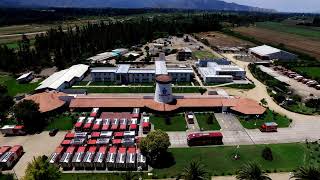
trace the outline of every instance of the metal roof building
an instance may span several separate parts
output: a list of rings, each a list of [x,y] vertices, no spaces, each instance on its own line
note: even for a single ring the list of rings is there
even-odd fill
[[[261,45],[263,46],[260,46],[252,48],[249,49],[249,54],[250,54],[262,60],[271,60],[275,59],[282,60],[293,60],[297,59],[297,55],[293,54],[289,52],[266,45]]]
[[[62,70],[58,72],[55,73],[40,83],[40,86],[37,87],[36,90],[48,90],[46,89],[52,90],[56,90],[60,91],[67,87],[68,87],[72,86],[75,82],[83,79],[86,72],[88,71],[89,67],[88,65],[80,64],[72,66],[68,69]]]

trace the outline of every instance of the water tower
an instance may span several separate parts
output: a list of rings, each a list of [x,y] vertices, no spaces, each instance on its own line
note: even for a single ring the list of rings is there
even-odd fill
[[[166,74],[162,74],[164,75],[157,75],[155,79],[156,81],[156,87],[154,100],[157,102],[162,103],[169,103],[173,101],[172,89],[171,85],[172,79],[172,77]]]

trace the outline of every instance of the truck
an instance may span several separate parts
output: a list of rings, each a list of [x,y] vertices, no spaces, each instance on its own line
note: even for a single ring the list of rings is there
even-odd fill
[[[261,125],[260,130],[262,132],[277,132],[278,124],[274,122],[265,122],[265,123]]]
[[[188,124],[194,124],[194,114],[192,112],[188,112],[188,114],[187,112],[185,116],[187,117],[185,117],[187,120]]]
[[[4,125],[0,130],[2,134],[6,135],[7,136],[15,136],[26,135],[25,127],[22,125]]]
[[[1,156],[0,161],[0,169],[4,169],[4,170],[13,168],[14,165],[19,159],[23,154],[23,147],[20,145],[15,145],[8,151]]]
[[[79,146],[85,145],[87,140],[86,138],[74,138],[76,139],[72,139],[70,144],[72,145]]]
[[[140,108],[134,108],[132,114],[132,118],[136,118],[139,119],[140,117]]]
[[[136,148],[134,147],[130,147],[132,148],[128,148],[126,158],[126,169],[129,170],[136,170]]]
[[[95,120],[92,128],[92,131],[100,131],[101,129],[102,119],[99,118]]]
[[[2,156],[3,155],[11,149],[11,146],[4,146],[0,147],[0,159]]]
[[[59,144],[62,146],[66,147],[71,145],[71,141],[73,141],[69,139],[65,139]]]
[[[110,144],[110,138],[98,138],[96,142],[96,145],[99,146],[106,146]]]
[[[115,163],[116,169],[125,169],[126,167],[126,148],[124,147],[120,147],[118,150],[116,160],[116,165]]]
[[[127,126],[128,122],[126,118],[122,118],[121,120],[120,118],[120,131],[126,131],[127,130]]]
[[[117,153],[117,147],[110,147],[109,151],[108,152],[106,161],[106,165],[109,171],[110,170],[111,170],[115,168],[116,157]]]
[[[136,150],[137,158],[137,166],[138,170],[146,170],[147,168],[147,161],[146,157],[142,154],[140,149],[138,149]]]
[[[110,128],[111,121],[108,117],[107,119],[104,119],[102,123],[102,131],[108,131]]]
[[[111,130],[113,131],[117,131],[119,127],[119,119],[115,118],[114,118],[111,124]]]
[[[125,147],[134,147],[135,145],[135,138],[126,138],[122,139],[122,140],[121,144]]]
[[[92,132],[91,135],[91,139],[95,139],[100,138],[101,132]]]
[[[58,146],[55,151],[54,154],[53,152],[49,159],[49,163],[51,164],[55,164],[58,163],[62,156],[65,151],[66,148],[62,146]]]
[[[111,138],[113,135],[113,131],[103,131],[100,133],[100,137],[103,138]]]
[[[143,134],[148,134],[150,132],[151,128],[151,123],[149,122],[143,122],[142,126],[143,130]]]
[[[114,135],[114,139],[122,139],[124,136],[124,132],[115,132]]]
[[[72,169],[73,167],[71,162],[72,160],[72,158],[76,150],[76,146],[69,146],[66,151],[67,152],[63,153],[62,157],[59,162],[60,162],[61,167],[64,169]]]
[[[90,117],[94,117],[94,118],[98,117],[99,113],[99,108],[93,108],[90,114]]]
[[[75,138],[75,133],[68,132],[67,134],[66,134],[64,139],[67,140],[71,140]]]
[[[187,136],[187,142],[189,146],[193,146],[210,145],[220,145],[224,143],[222,142],[223,136],[221,132],[212,132],[210,133],[192,133]]]
[[[94,169],[94,163],[93,163],[96,151],[97,151],[97,147],[95,146],[90,146],[88,151],[86,152],[82,162],[83,162],[84,168],[86,169],[90,169],[90,170]]]
[[[80,146],[74,155],[72,159],[72,165],[75,169],[79,169],[84,167],[82,161],[84,157],[87,147],[85,146]]]
[[[106,165],[105,160],[106,158],[107,146],[101,146],[95,156],[94,161],[94,165],[97,170],[102,170],[106,169]]]
[[[94,121],[94,117],[88,117],[86,122],[83,127],[83,131],[89,132],[90,131]]]
[[[75,124],[74,129],[75,127],[75,131],[81,131],[84,123],[86,119],[86,117],[82,116],[78,118],[76,123]]]

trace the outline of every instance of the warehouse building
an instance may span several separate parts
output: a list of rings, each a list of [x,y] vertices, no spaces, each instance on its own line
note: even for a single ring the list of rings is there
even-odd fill
[[[61,91],[67,87],[71,87],[74,83],[82,80],[87,72],[90,66],[82,64],[78,64],[78,65],[71,66],[69,69],[62,70],[53,74],[39,84],[41,85],[36,88],[36,91],[54,90]]]
[[[249,49],[249,54],[250,54],[257,58],[261,60],[277,60],[288,61],[297,59],[297,55],[293,54],[289,52],[266,45],[261,45],[263,46],[260,46],[252,48]]]
[[[233,65],[220,65],[214,62],[208,62],[207,65],[207,67],[199,67],[198,70],[199,73],[205,83],[216,83],[231,82],[234,80],[239,80],[244,79],[246,78],[246,74],[245,70],[237,66]]]
[[[154,82],[156,75],[163,74],[169,74],[172,78],[174,82],[190,82],[193,76],[193,72],[192,68],[166,68],[165,58],[163,54],[161,54],[159,60],[155,61],[156,68],[131,68],[129,64],[121,64],[116,67],[99,67],[91,69],[91,75],[92,81],[105,82],[115,82],[120,84],[139,83],[149,83]]]

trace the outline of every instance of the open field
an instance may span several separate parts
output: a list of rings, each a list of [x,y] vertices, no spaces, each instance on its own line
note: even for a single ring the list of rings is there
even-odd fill
[[[263,118],[247,118],[239,117],[239,119],[244,128],[249,129],[255,129],[261,127],[262,124],[266,122],[276,122],[280,128],[283,127],[287,127],[291,124],[290,119],[284,116],[274,112],[270,110],[266,110],[268,111],[261,117]]]
[[[213,122],[214,123],[210,124],[209,125],[207,121],[210,114],[208,113],[196,113],[195,115],[198,123],[202,131],[203,129],[204,131],[211,130],[220,130],[221,128],[213,113],[212,112],[213,118]]]
[[[234,37],[218,32],[203,32],[196,35],[200,37],[208,40],[211,46],[224,46],[228,47],[239,46],[254,46],[254,44],[248,41],[245,41],[241,39]]]
[[[35,83],[19,84],[13,77],[5,75],[0,75],[0,85],[4,85],[7,86],[8,90],[10,96],[14,96],[18,94],[25,93],[29,93],[31,92],[38,86],[40,82]]]
[[[186,129],[186,122],[183,114],[177,114],[172,116],[171,117],[170,115],[168,120],[166,120],[166,117],[164,117],[154,116],[154,115],[150,117],[150,121],[155,127],[155,129],[160,129],[164,131],[185,131]],[[167,121],[169,122],[166,122]]]
[[[272,172],[277,171],[291,171],[299,166],[309,163],[309,154],[305,145],[303,144],[272,144],[268,145],[272,150],[274,159],[275,160],[271,161],[264,160],[261,155],[262,149],[267,145],[248,145],[240,146],[238,151],[240,156],[240,160],[233,160],[233,156],[237,147],[233,146],[206,147],[184,148],[178,148],[170,149],[175,161],[170,167],[161,169],[154,169],[153,172],[158,175],[159,178],[168,177],[173,177],[177,176],[188,163],[192,160],[201,160],[205,165],[211,175],[220,175],[235,174],[235,171],[239,169],[243,164],[250,161],[254,161],[260,164],[264,170],[268,170]]]
[[[216,56],[210,52],[206,51],[195,51],[194,53],[193,51],[193,56],[197,59],[209,59],[216,58]]]
[[[320,40],[316,40],[298,35],[294,34],[287,33],[275,30],[271,30],[263,28],[255,27],[238,27],[240,28],[235,28],[234,31],[246,36],[252,37],[259,41],[275,45],[284,44],[286,48],[304,53],[308,54],[317,58],[320,59]]]
[[[297,72],[297,73],[304,74],[305,74],[310,77],[314,79],[316,78],[320,78],[320,67],[293,67],[293,70]]]
[[[298,25],[281,22],[259,22],[255,24],[258,27],[271,30],[275,30],[281,32],[298,35],[301,36],[310,38],[315,39],[320,39],[320,27],[316,27],[300,26]]]

